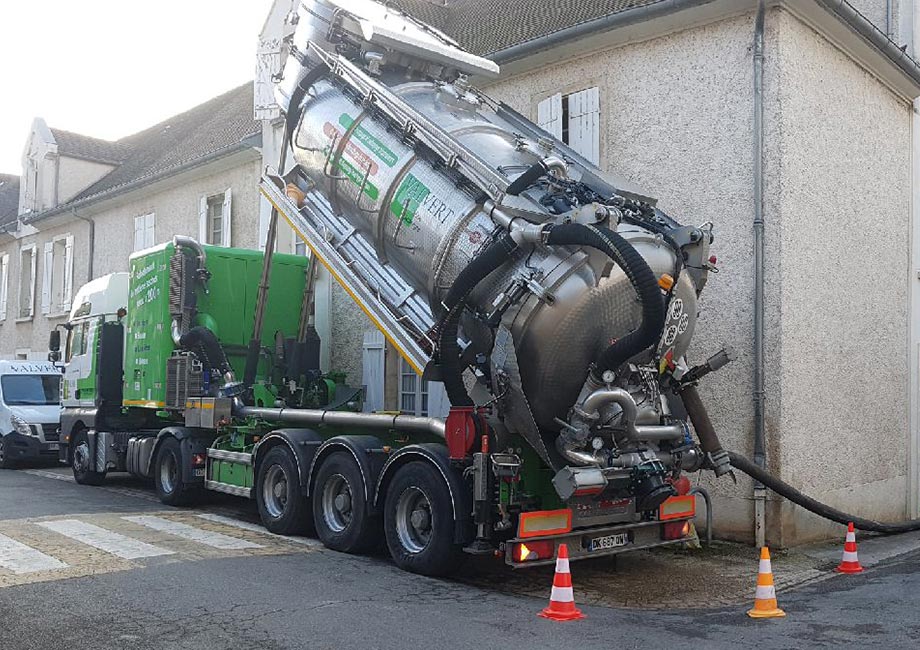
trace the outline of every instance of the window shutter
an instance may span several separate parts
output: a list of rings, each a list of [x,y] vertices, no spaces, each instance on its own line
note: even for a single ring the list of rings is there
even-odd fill
[[[232,219],[231,206],[231,188],[229,188],[224,192],[224,196],[222,210],[222,240],[221,245],[227,247],[231,247],[231,225]]]
[[[145,247],[150,247],[154,246],[156,242],[155,235],[155,213],[150,213],[145,216],[145,234],[144,239]]]
[[[577,152],[596,165],[599,164],[599,142],[600,138],[599,111],[599,91],[597,87],[593,87],[568,96],[568,115],[569,145]]]
[[[208,226],[207,219],[208,215],[207,202],[207,196],[201,196],[199,203],[199,235],[198,239],[200,243],[212,243],[208,241]]]
[[[37,247],[33,244],[30,249],[30,280],[28,313],[27,316],[30,317],[34,316],[34,309],[37,269]]]
[[[138,251],[144,249],[144,227],[143,229],[144,220],[144,216],[136,216],[134,219],[134,251]]]
[[[430,381],[428,384],[428,415],[432,417],[446,418],[449,412],[451,406],[443,383]]]
[[[71,304],[72,289],[73,283],[73,247],[74,239],[72,235],[68,235],[65,240],[64,273],[64,278],[62,295],[60,309],[61,312],[69,312]]]
[[[562,95],[558,93],[541,101],[538,105],[538,125],[557,139],[561,139],[562,135]]]
[[[41,299],[41,310],[43,314],[49,313],[51,309],[51,300],[53,261],[53,242],[46,242],[44,245],[43,270],[42,292]]]
[[[362,382],[366,390],[364,405],[364,412],[371,412],[383,410],[384,406],[385,351],[385,340],[383,334],[376,329],[364,332],[362,356]]]
[[[3,254],[0,258],[0,321],[5,320],[7,309],[8,286],[9,264],[9,254]]]

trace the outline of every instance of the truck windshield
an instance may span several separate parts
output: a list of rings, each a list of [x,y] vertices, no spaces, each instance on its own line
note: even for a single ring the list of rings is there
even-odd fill
[[[46,405],[56,405],[60,403],[60,389],[61,377],[56,375],[5,375],[0,378],[3,401],[9,406]]]

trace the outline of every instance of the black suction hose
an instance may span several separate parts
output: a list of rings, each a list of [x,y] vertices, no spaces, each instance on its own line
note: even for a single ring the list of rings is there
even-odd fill
[[[654,345],[660,340],[665,320],[665,305],[655,276],[645,260],[626,239],[610,229],[587,225],[570,223],[551,227],[546,242],[551,245],[583,245],[593,247],[605,253],[621,267],[638,295],[642,311],[642,319],[638,328],[610,345],[598,358],[594,372],[598,381],[606,370],[616,371],[629,359]]]
[[[895,523],[878,522],[845,513],[820,502],[806,495],[779,479],[773,476],[750,460],[736,453],[728,451],[732,466],[768,487],[776,493],[811,512],[829,520],[845,525],[851,522],[860,530],[885,534],[893,534],[920,530],[920,519],[911,520]]]
[[[438,339],[439,361],[442,371],[442,379],[451,405],[455,407],[470,407],[475,405],[465,389],[462,376],[463,369],[460,362],[460,350],[457,339],[460,318],[465,307],[466,299],[479,283],[509,259],[518,246],[509,233],[492,243],[460,272],[442,303],[447,310],[442,322]]]
[[[224,350],[215,334],[208,328],[201,326],[197,326],[192,328],[180,337],[179,344],[182,348],[196,352],[204,362],[224,374],[233,372]]]

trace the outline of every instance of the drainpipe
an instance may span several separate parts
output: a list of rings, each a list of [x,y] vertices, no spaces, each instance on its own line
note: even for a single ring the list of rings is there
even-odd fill
[[[886,35],[889,40],[895,40],[894,35],[894,4],[895,0],[886,0]]]
[[[754,255],[754,359],[753,382],[754,430],[754,462],[761,468],[765,467],[766,457],[764,438],[764,408],[765,394],[764,371],[764,313],[765,309],[764,290],[764,240],[763,157],[764,153],[763,90],[765,0],[759,0],[756,17],[753,54],[754,92],[754,210],[753,233]],[[755,510],[755,542],[758,547],[765,547],[765,512],[766,490],[763,484],[755,482],[753,493]]]
[[[88,251],[87,274],[87,282],[91,281],[94,277],[94,255],[95,233],[95,222],[93,219],[82,216],[77,213],[76,209],[72,207],[71,210],[72,215],[77,218],[88,223]]]

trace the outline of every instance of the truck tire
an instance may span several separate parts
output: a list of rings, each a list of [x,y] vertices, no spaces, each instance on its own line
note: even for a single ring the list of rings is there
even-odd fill
[[[347,553],[359,553],[370,549],[378,537],[379,522],[368,515],[364,481],[357,463],[345,452],[335,452],[325,458],[318,470],[312,493],[312,512],[317,535],[327,548]]]
[[[296,462],[290,450],[283,444],[269,450],[259,465],[256,483],[256,498],[261,520],[270,532],[283,535],[303,534],[311,531],[313,522],[310,504],[302,494]]]
[[[401,569],[428,576],[443,576],[456,570],[462,559],[460,546],[454,543],[454,526],[453,507],[449,489],[440,473],[430,463],[415,461],[400,467],[390,482],[386,493],[384,505],[384,529],[388,548],[394,561]]]
[[[182,480],[182,461],[181,444],[177,439],[171,436],[166,436],[161,443],[157,451],[154,466],[154,476],[156,493],[162,503],[172,506],[183,506],[191,504],[201,491],[196,487],[190,486]]]
[[[4,436],[0,435],[0,469],[12,469],[16,467],[15,463],[11,457],[7,454],[5,447],[5,443]]]
[[[92,462],[88,436],[86,430],[79,430],[72,438],[71,466],[74,478],[77,484],[94,486],[103,485],[107,473],[91,470]]]

